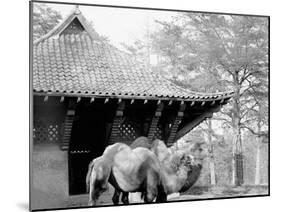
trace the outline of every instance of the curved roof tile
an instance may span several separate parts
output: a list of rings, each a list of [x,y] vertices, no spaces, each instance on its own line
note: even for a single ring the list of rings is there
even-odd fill
[[[182,87],[178,86],[161,76],[149,70],[145,69],[143,65],[137,62],[128,54],[119,50],[115,47],[97,38],[94,30],[89,28],[85,19],[80,12],[76,9],[58,26],[46,35],[34,42],[33,49],[33,88],[35,93],[46,92],[60,94],[79,94],[79,96],[114,96],[138,98],[153,98],[157,99],[166,98],[174,98],[186,100],[190,100],[203,101],[217,99],[228,99],[232,97],[233,92],[208,93],[202,93],[190,91]],[[76,16],[81,23],[85,27],[85,31],[78,34],[61,34],[62,31]]]

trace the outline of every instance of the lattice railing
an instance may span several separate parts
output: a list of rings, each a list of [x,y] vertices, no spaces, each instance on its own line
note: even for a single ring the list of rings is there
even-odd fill
[[[135,123],[133,121],[127,120],[123,117],[116,117],[114,121],[110,138],[110,144],[117,142],[120,142],[125,143],[129,145],[133,141],[140,135],[139,130],[140,132],[140,127]]]
[[[40,120],[36,120],[34,121],[33,132],[33,139],[35,144],[48,143],[56,143],[59,141],[60,137],[60,128],[61,126],[57,123],[51,123],[46,121]]]
[[[162,125],[158,125],[156,129],[155,134],[153,136],[153,140],[156,139],[164,140],[163,139],[163,126]]]
[[[125,143],[129,145],[133,141],[139,136],[139,128],[136,123],[129,121],[124,120],[124,121],[120,126],[119,130],[119,134],[118,136],[121,142]]]

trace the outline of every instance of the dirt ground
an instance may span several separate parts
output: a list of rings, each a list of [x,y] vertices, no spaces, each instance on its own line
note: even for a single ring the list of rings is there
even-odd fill
[[[189,200],[207,199],[212,198],[235,197],[243,196],[260,195],[264,195],[268,194],[268,186],[264,185],[266,186],[253,186],[233,187],[227,186],[219,187],[215,187],[211,188],[207,187],[196,187],[192,188],[187,192],[179,195],[175,195],[175,197],[171,197],[168,201]],[[88,201],[88,195],[78,195],[74,196],[71,196],[67,207],[71,207],[86,206]],[[105,192],[100,198],[98,202],[98,205],[112,205],[112,201],[111,200],[113,192],[113,188],[111,187],[110,187],[109,191]]]

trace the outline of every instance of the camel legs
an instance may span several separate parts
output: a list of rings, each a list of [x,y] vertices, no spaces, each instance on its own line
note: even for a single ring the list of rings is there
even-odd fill
[[[165,191],[163,186],[161,185],[159,185],[158,188],[158,192],[156,200],[156,202],[160,203],[163,202],[167,202],[167,195]]]
[[[122,192],[122,196],[121,201],[122,199],[123,204],[129,204],[129,200],[128,197],[129,193],[127,192],[123,192],[119,190],[117,189],[115,189],[114,194],[112,198],[112,200],[114,204],[114,205],[118,205],[119,203],[119,199],[121,192]]]
[[[128,199],[129,192],[122,192],[122,201],[125,205],[129,204],[129,197]]]
[[[146,182],[146,190],[143,194],[144,198],[144,202],[146,203],[153,202],[158,193],[158,186],[159,178],[159,174],[153,170],[150,170],[150,172],[148,172]]]
[[[121,193],[119,190],[115,189],[114,194],[112,198],[112,202],[113,200],[114,205],[118,205],[119,203],[120,192]]]

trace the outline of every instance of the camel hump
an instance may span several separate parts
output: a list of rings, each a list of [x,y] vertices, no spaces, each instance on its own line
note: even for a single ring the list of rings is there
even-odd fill
[[[147,162],[149,164],[154,166],[154,168],[160,168],[159,162],[156,156],[153,152],[146,148],[142,147],[138,147],[134,149],[133,150],[133,151],[138,158],[141,159],[141,160],[143,163]]]
[[[144,136],[140,136],[142,137],[139,137],[132,142],[130,146],[133,150],[134,149],[138,147],[143,147],[149,149],[151,148],[151,145],[148,138]]]
[[[149,156],[150,157],[154,156],[154,153],[148,149],[144,147],[138,147],[132,150],[132,151],[138,155],[139,156],[145,157]]]
[[[111,157],[117,154],[118,152],[126,150],[127,151],[131,150],[131,148],[127,145],[123,143],[117,143],[113,144],[107,147],[104,152],[103,155],[103,156],[108,157],[106,156],[111,156]]]

